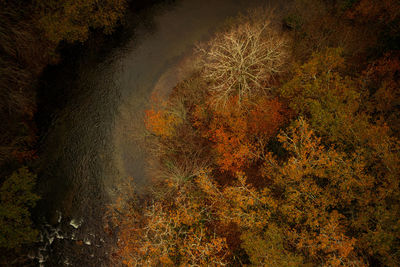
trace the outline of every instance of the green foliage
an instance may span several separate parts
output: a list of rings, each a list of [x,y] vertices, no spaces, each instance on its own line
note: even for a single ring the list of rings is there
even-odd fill
[[[391,73],[398,67],[396,59],[390,66],[381,64],[388,61],[387,57],[369,68],[368,75],[360,82],[354,79],[340,75],[339,70],[343,63],[343,59],[338,49],[329,49],[324,52],[315,54],[309,61],[297,69],[294,77],[281,90],[281,94],[287,98],[293,110],[307,117],[312,126],[325,144],[333,145],[346,153],[344,157],[349,158],[356,156],[357,161],[363,164],[368,171],[362,180],[367,182],[366,177],[375,188],[363,188],[355,191],[365,194],[358,197],[364,204],[355,209],[363,215],[357,218],[354,211],[350,211],[353,217],[349,224],[354,231],[366,233],[357,237],[360,241],[359,245],[365,251],[371,251],[381,262],[393,267],[397,257],[393,251],[399,247],[397,239],[399,229],[393,226],[397,224],[396,219],[399,215],[398,208],[400,197],[396,190],[399,186],[399,146],[398,139],[391,136],[389,129],[382,121],[390,122],[387,110],[396,110],[392,105],[396,98],[396,86]],[[367,103],[368,95],[360,89],[366,80],[376,84],[379,89],[372,96],[370,106],[364,107],[362,102]],[[367,113],[382,114],[382,119],[371,122],[370,117]],[[387,100],[377,99],[376,95],[382,92],[388,95]],[[345,208],[354,210],[354,198],[351,206]],[[349,193],[350,187],[345,187],[345,191]],[[335,172],[344,171],[344,168]]]
[[[358,2],[358,0],[338,0],[336,5],[339,10],[339,11],[343,12],[348,10],[353,7],[356,2]]]
[[[22,167],[4,181],[0,188],[0,247],[8,249],[17,248],[24,244],[30,243],[35,241],[37,237],[38,231],[33,228],[29,209],[35,206],[39,197],[34,193],[32,191],[35,185],[36,175],[30,173],[26,167]]]
[[[344,77],[339,73],[339,69],[344,66],[344,59],[341,55],[342,50],[337,48],[330,48],[320,53],[315,53],[308,62],[296,68],[294,77],[280,89],[280,94],[290,103],[289,106],[297,113],[308,118],[313,128],[321,135],[327,138],[327,141],[341,144],[354,145],[358,138],[354,133],[354,128],[367,123],[367,119],[366,115],[357,113],[361,103],[361,93],[358,85],[356,81],[349,77]]]
[[[302,265],[303,260],[300,254],[296,255],[289,251],[285,247],[283,228],[271,223],[268,227],[261,235],[253,231],[249,231],[242,234],[241,238],[243,242],[242,246],[248,255],[253,266],[281,266],[285,267],[298,266]]]
[[[283,19],[285,26],[289,27],[290,29],[299,30],[300,30],[303,23],[300,17],[294,14],[290,14]]]

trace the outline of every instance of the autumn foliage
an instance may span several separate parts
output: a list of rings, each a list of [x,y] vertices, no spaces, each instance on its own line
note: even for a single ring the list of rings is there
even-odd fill
[[[251,163],[260,159],[265,152],[265,147],[269,139],[275,135],[286,119],[287,112],[283,104],[276,98],[259,98],[256,103],[242,103],[242,107],[238,108],[236,104],[236,97],[231,97],[226,108],[214,110],[209,108],[205,110],[198,106],[196,111],[194,124],[199,130],[203,136],[209,140],[216,155],[216,163],[222,171],[229,171],[233,173],[242,170]]]
[[[149,163],[156,167],[152,173],[151,192],[133,197],[134,201],[123,201],[114,208],[120,239],[114,259],[128,266],[242,266],[399,266],[400,226],[400,144],[398,136],[399,60],[398,52],[381,50],[374,41],[357,50],[348,42],[358,38],[344,39],[335,26],[319,25],[311,37],[307,31],[315,24],[315,14],[326,14],[325,22],[343,19],[338,25],[360,29],[359,21],[376,19],[377,11],[381,26],[396,19],[396,13],[386,21],[381,14],[389,11],[381,4],[373,12],[365,7],[370,1],[348,2],[331,6],[321,1],[303,1],[297,2],[316,3],[308,18],[300,11],[294,14],[302,17],[280,18],[288,28],[288,51],[292,51],[290,68],[284,73],[265,73],[264,65],[252,65],[251,72],[261,76],[259,83],[234,80],[240,69],[229,70],[239,53],[228,54],[233,45],[246,56],[248,47],[270,45],[250,35],[260,29],[251,17],[243,26],[234,25],[209,42],[219,47],[208,47],[203,53],[214,58],[203,66],[189,79],[177,85],[166,100],[152,102],[145,118],[149,151]],[[301,55],[297,54],[316,36],[328,38]],[[357,63],[367,50],[373,52],[369,60]],[[276,63],[289,62],[285,53]],[[249,27],[248,36],[239,30]],[[223,99],[223,105],[216,105],[216,99]],[[273,75],[275,79],[273,83],[266,83]],[[342,47],[328,44],[343,43]],[[225,70],[220,63],[230,67]],[[247,94],[241,82],[245,82]]]
[[[44,31],[45,37],[51,41],[57,43],[63,40],[70,42],[79,41],[83,42],[87,39],[91,28],[102,28],[107,34],[113,31],[115,27],[123,16],[126,6],[126,0],[108,0],[99,2],[94,0],[56,1],[52,0],[50,1],[36,1],[35,8],[38,15],[38,25],[40,29]]]

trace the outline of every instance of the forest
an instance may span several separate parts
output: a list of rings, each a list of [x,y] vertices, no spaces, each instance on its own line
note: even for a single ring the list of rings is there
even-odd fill
[[[151,177],[147,192],[138,192],[131,184],[124,185],[125,191],[109,210],[110,226],[118,232],[118,245],[112,255],[115,265],[140,266],[400,266],[400,157],[399,129],[400,87],[400,3],[396,0],[375,1],[371,0],[296,0],[287,2],[283,9],[268,8],[249,11],[226,24],[210,41],[199,44],[195,50],[199,63],[192,75],[177,85],[166,99],[154,93],[145,117],[146,130],[144,136],[149,152],[148,161]]]
[[[176,85],[167,97],[154,93],[144,116],[145,130],[141,137],[148,152],[146,163],[150,177],[145,190],[136,187],[134,178],[119,186],[121,190],[119,197],[108,209],[105,232],[117,235],[118,240],[110,256],[111,266],[400,266],[400,71],[400,2],[396,0],[288,0],[274,7],[275,1],[263,8],[248,11],[229,21],[209,40],[198,44],[194,50],[196,61],[195,71],[188,78]],[[27,252],[41,237],[31,214],[41,197],[37,189],[38,174],[36,168],[40,135],[37,122],[38,96],[38,82],[46,67],[60,63],[63,57],[62,52],[77,44],[82,46],[95,33],[111,36],[124,22],[124,12],[133,5],[145,5],[146,1],[112,0],[0,0],[0,147],[0,266],[26,266]]]

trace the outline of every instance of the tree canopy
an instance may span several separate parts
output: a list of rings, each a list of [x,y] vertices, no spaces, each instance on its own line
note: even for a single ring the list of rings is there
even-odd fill
[[[396,1],[340,1],[298,0],[290,4],[284,15],[271,16],[270,11],[254,13],[239,19],[200,48],[203,63],[193,76],[177,85],[166,100],[152,100],[145,117],[151,179],[150,192],[119,202],[109,210],[119,231],[120,240],[113,259],[128,266],[148,265],[193,266],[197,265],[242,266],[398,266],[400,262],[400,149],[398,121],[399,59],[393,42],[398,36]]]
[[[36,176],[30,172],[25,166],[16,171],[1,184],[0,191],[0,247],[11,249],[18,247],[26,243],[30,243],[36,241],[38,231],[33,228],[31,218],[30,209],[34,207],[39,198],[33,191],[35,184]]]

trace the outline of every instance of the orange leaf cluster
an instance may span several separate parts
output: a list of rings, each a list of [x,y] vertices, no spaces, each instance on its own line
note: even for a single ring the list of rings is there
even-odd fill
[[[260,158],[269,139],[276,134],[278,129],[282,126],[287,119],[287,111],[282,103],[277,98],[259,98],[256,103],[243,104],[240,109],[236,104],[236,98],[232,97],[228,103],[227,108],[215,110],[211,109],[207,112],[212,112],[211,118],[204,119],[201,112],[196,113],[196,119],[195,126],[198,126],[202,132],[203,136],[209,139],[213,143],[213,147],[217,155],[217,163],[222,171],[228,171],[233,173],[249,166],[250,163]]]

